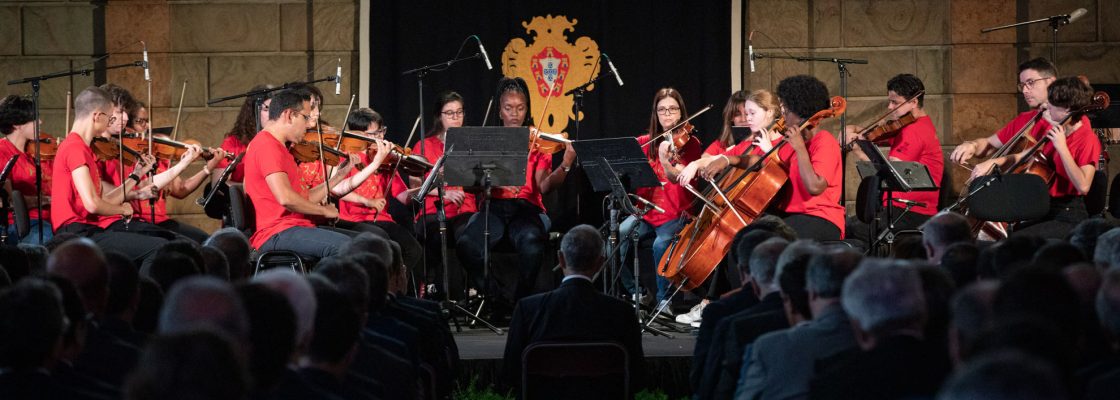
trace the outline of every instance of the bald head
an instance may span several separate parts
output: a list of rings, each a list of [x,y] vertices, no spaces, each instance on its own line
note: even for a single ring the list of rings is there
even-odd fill
[[[213,277],[199,275],[186,278],[176,284],[168,295],[160,312],[159,329],[160,334],[168,334],[191,331],[203,328],[217,329],[243,342],[248,336],[247,317],[243,304],[230,284]]]
[[[87,312],[99,316],[103,313],[107,303],[109,281],[108,264],[102,251],[90,239],[82,238],[67,242],[56,249],[49,257],[47,263],[47,273],[69,280],[76,288],[82,300]]]
[[[305,277],[289,269],[274,268],[265,271],[253,277],[250,282],[263,285],[283,295],[289,302],[296,316],[297,321],[297,342],[302,345],[309,340],[312,332],[317,304],[312,287]]]

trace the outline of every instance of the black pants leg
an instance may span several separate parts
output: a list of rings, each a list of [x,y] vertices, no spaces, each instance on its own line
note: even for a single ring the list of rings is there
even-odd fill
[[[797,233],[799,239],[812,239],[820,241],[841,240],[840,228],[827,220],[819,217],[805,214],[791,214],[782,219]]]
[[[320,228],[335,231],[346,230],[354,233],[352,234],[347,234],[352,237],[364,232],[368,232],[387,240],[391,240],[390,235],[382,228],[372,223],[358,222],[354,222],[342,220],[338,220],[334,226],[320,226]]]
[[[1065,240],[1069,232],[1081,221],[1088,218],[1088,214],[1082,196],[1062,198],[1051,198],[1051,207],[1047,216],[1037,220],[1020,223],[1013,225],[1011,235],[1017,236],[1022,235],[1028,235],[1051,239]]]
[[[425,284],[435,284],[439,292],[444,291],[442,278],[444,269],[442,258],[439,223],[435,215],[427,215],[417,223],[416,229],[423,242],[424,267]],[[462,237],[466,224],[474,213],[464,213],[447,219],[447,247],[449,252],[455,252],[457,241]],[[456,260],[449,256],[455,253],[449,253],[448,265],[451,298],[461,298],[464,291],[463,272]]]
[[[189,224],[183,223],[174,219],[170,219],[155,225],[163,228],[200,243],[204,242],[210,235],[201,229]]]
[[[91,239],[101,248],[108,251],[117,251],[132,259],[134,263],[142,268],[151,267],[151,259],[158,250],[168,241],[162,238],[131,232],[120,232],[105,230],[96,226],[74,223],[60,227],[57,233],[71,233]]]

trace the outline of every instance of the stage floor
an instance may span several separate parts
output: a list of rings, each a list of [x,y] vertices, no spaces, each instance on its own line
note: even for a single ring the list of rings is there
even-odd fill
[[[487,329],[465,329],[460,333],[456,333],[453,326],[452,331],[462,360],[502,359],[506,340],[506,335],[498,335]],[[642,335],[643,341],[643,352],[647,358],[658,357],[692,357],[696,337],[690,333],[670,333],[675,337],[671,339],[646,333]]]

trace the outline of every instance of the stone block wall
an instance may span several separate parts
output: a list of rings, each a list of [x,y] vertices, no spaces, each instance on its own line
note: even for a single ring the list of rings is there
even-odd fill
[[[358,0],[225,0],[218,2],[183,0],[42,1],[7,1],[0,3],[0,78],[4,80],[78,68],[92,60],[92,55],[109,53],[109,66],[142,59],[142,40],[148,45],[152,79],[151,108],[154,127],[173,125],[185,81],[186,85],[178,138],[190,138],[215,147],[233,125],[241,102],[235,100],[207,106],[207,100],[249,91],[253,85],[322,78],[335,73],[336,60],[341,59],[344,77],[342,95],[334,96],[334,84],[319,84],[326,95],[325,120],[341,122],[352,92],[357,93],[357,81],[351,78],[358,65]],[[147,86],[140,68],[112,70],[98,78],[81,76],[48,81],[42,87],[43,131],[62,136],[64,130],[65,91],[77,92],[96,82],[113,82],[130,90],[140,101],[148,102]],[[203,193],[200,189],[186,199],[169,201],[169,214],[212,232],[219,223],[206,217],[194,202]],[[28,85],[0,87],[0,97],[11,93],[28,94]],[[187,174],[202,168],[198,162]]]
[[[749,0],[747,31],[756,31],[752,39],[756,53],[783,54],[783,48],[792,54],[867,59],[868,65],[851,65],[847,91],[849,103],[847,122],[863,125],[886,111],[886,81],[897,73],[913,73],[922,79],[927,89],[926,107],[937,128],[946,155],[960,142],[989,135],[1026,108],[1016,90],[1018,63],[1034,57],[1050,55],[1051,39],[1045,24],[981,34],[980,29],[1069,12],[1085,7],[1090,13],[1060,30],[1054,55],[1061,74],[1082,74],[1099,83],[1120,83],[1120,26],[1110,23],[1109,17],[1120,11],[1120,2],[1105,0],[993,0],[987,1],[939,0]],[[756,60],[756,72],[744,71],[744,89],[774,88],[781,78],[797,73],[812,74],[827,83],[831,94],[839,94],[839,72],[833,63],[800,63],[788,60]],[[849,160],[845,199],[853,203],[858,182],[853,160]],[[951,166],[953,190],[957,190],[969,171]],[[823,127],[836,134],[839,124],[833,120]]]

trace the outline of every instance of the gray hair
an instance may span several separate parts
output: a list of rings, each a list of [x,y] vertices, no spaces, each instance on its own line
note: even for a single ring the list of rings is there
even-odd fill
[[[251,249],[248,239],[243,232],[231,227],[227,227],[218,230],[213,233],[203,242],[203,246],[218,249],[225,255],[229,268],[230,280],[237,281],[247,277],[250,273],[249,268]]]
[[[769,287],[774,285],[777,274],[779,260],[785,250],[789,245],[788,241],[780,237],[773,237],[759,244],[752,252],[750,256],[749,266],[752,279],[760,286]]]
[[[165,301],[159,317],[159,333],[168,334],[192,331],[200,329],[213,328],[226,333],[242,342],[248,337],[247,315],[240,298],[230,284],[212,276],[197,275],[184,278],[173,286]]]
[[[1093,262],[1099,266],[1104,267],[1109,267],[1112,260],[1112,255],[1120,242],[1120,228],[1113,228],[1102,234],[1098,237],[1093,256]]]
[[[782,252],[780,256],[777,260],[776,266],[775,277],[781,276],[783,269],[788,265],[801,258],[806,258],[811,257],[814,253],[818,253],[823,250],[816,241],[803,239],[791,242]]]
[[[840,297],[845,280],[863,259],[863,255],[855,251],[839,249],[820,254],[813,255],[807,267],[807,275],[806,290],[814,293],[821,298],[836,298]]]
[[[858,322],[861,329],[874,335],[880,335],[913,322],[922,320],[928,315],[920,278],[916,269],[911,267],[909,263],[883,259],[866,259],[860,265],[845,281],[842,290],[841,304],[852,319]]]
[[[598,257],[602,256],[603,250],[603,240],[598,230],[589,225],[583,224],[573,228],[566,233],[561,241],[560,248],[568,269],[578,272],[592,272],[598,267],[597,263]]]
[[[308,340],[313,328],[317,303],[311,286],[306,278],[290,269],[274,268],[262,272],[252,278],[250,282],[261,284],[283,295],[289,302],[295,314],[297,322],[297,341]]]
[[[999,280],[986,280],[972,283],[958,291],[950,300],[950,313],[953,324],[961,338],[963,347],[968,347],[987,329],[992,325],[995,296],[1000,286]]]
[[[1120,336],[1120,268],[1112,267],[1104,275],[1101,286],[1097,294],[1096,301],[1096,311],[1102,327],[1107,331],[1113,335]]]
[[[943,248],[954,243],[968,241],[972,240],[971,232],[968,221],[965,217],[960,214],[952,212],[938,213],[932,217],[921,226],[923,242],[927,243],[936,248]]]
[[[1049,400],[1066,398],[1066,390],[1058,372],[1052,365],[1039,358],[1017,350],[1003,350],[981,356],[969,362],[949,377],[937,396],[937,400],[963,400],[980,399],[1003,400]]]

